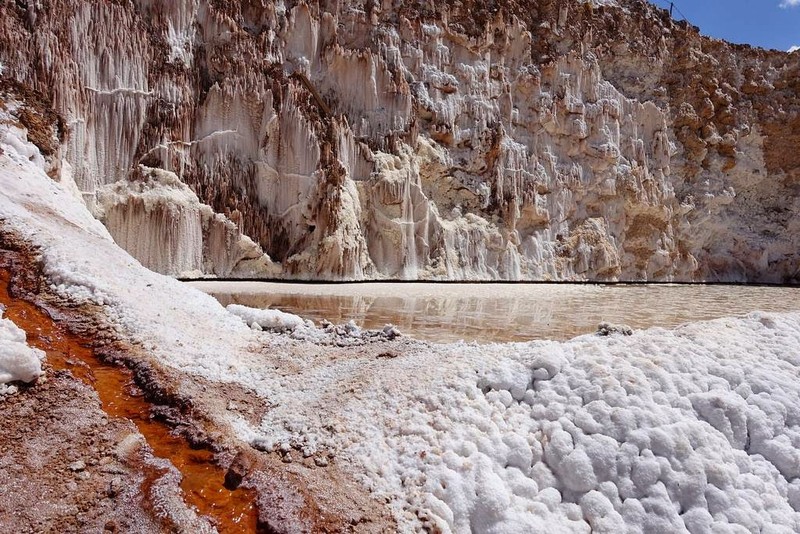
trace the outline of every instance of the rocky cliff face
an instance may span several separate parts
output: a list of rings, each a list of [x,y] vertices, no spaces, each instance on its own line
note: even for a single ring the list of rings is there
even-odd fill
[[[53,177],[75,181],[86,202],[121,245],[148,266],[162,272],[342,279],[377,278],[800,281],[800,55],[736,46],[702,37],[694,27],[670,20],[667,13],[638,0],[450,2],[395,1],[137,0],[118,1],[34,0],[2,3],[0,58],[3,90],[55,111],[59,120],[19,117],[51,159]]]

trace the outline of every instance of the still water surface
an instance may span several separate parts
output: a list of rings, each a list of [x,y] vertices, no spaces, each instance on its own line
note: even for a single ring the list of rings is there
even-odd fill
[[[635,329],[657,326],[675,326],[686,322],[747,314],[756,310],[779,312],[800,310],[800,288],[765,287],[761,286],[649,285],[519,284],[502,284],[368,283],[364,284],[309,284],[254,282],[208,282],[191,282],[190,284],[216,297],[223,305],[234,303],[261,308],[274,308],[300,315],[316,322],[325,319],[338,324],[353,319],[360,327],[379,328],[388,323],[394,324],[407,336],[438,342],[450,342],[459,340],[484,342],[519,341],[538,339],[566,339],[582,334],[595,332],[600,322],[628,325]]]

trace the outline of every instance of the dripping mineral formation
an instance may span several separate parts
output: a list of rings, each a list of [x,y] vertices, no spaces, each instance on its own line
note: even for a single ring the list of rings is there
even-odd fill
[[[399,278],[415,279],[656,280],[798,282],[800,238],[800,55],[733,45],[701,36],[698,29],[638,0],[451,2],[348,0],[342,2],[151,0],[104,2],[55,0],[3,3],[0,21],[0,59],[4,91],[49,111],[50,122],[21,112],[20,120],[51,162],[51,175],[74,182],[88,208],[105,223],[114,239],[147,266],[166,274],[338,279]]]
[[[796,277],[797,97],[797,55],[741,49],[712,41],[641,2],[456,4],[438,10],[422,4],[287,3],[22,0],[0,3],[0,286],[5,322],[0,323],[0,382],[0,430],[0,525],[13,532],[213,532],[212,520],[192,508],[221,483],[238,503],[252,526],[263,532],[771,532],[800,532],[800,313],[758,313],[668,328],[630,331],[614,327],[570,340],[486,345],[424,343],[388,329],[365,332],[353,324],[313,326],[296,316],[221,304],[172,278],[149,271],[112,240],[164,273],[330,277],[513,277],[791,280]],[[192,483],[182,459],[206,482],[204,461],[222,468],[212,485]],[[204,454],[167,454],[175,432]],[[139,430],[121,418],[134,405]],[[135,386],[114,364],[129,366]],[[151,464],[165,474],[153,482]]]

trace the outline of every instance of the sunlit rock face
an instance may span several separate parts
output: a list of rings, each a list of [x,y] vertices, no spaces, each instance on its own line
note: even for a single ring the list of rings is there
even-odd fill
[[[143,264],[156,271],[175,276],[196,277],[208,274],[225,277],[274,276],[280,272],[258,245],[240,233],[235,223],[200,202],[195,194],[171,172],[142,166],[137,173],[130,175],[129,179],[101,186],[97,191],[96,214],[105,225],[117,243]]]
[[[6,4],[0,19],[1,76],[39,91],[64,119],[63,141],[53,159],[71,172],[89,207],[103,220],[116,240],[147,266],[164,273],[328,279],[402,278],[409,279],[661,280],[798,281],[800,266],[800,56],[731,45],[701,37],[695,27],[671,21],[667,13],[637,1],[442,2],[382,1],[298,2],[154,0],[111,2],[52,0]]]

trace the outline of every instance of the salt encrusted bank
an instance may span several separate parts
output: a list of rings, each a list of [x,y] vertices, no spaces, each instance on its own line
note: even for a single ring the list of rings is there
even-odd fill
[[[338,2],[197,0],[104,2],[53,0],[46,2],[9,2],[0,7],[0,60],[5,87],[35,89],[60,117],[52,131],[39,121],[35,141],[52,158],[55,173],[71,176],[89,209],[106,224],[115,240],[151,269],[167,274],[337,279],[655,280],[797,282],[800,244],[800,60],[797,55],[730,44],[701,36],[698,29],[643,1],[518,0],[456,2],[348,0]]]
[[[20,129],[4,122],[0,127],[0,215],[4,228],[39,250],[42,272],[50,291],[74,303],[99,304],[116,332],[142,348],[139,364],[157,365],[181,395],[191,395],[193,410],[215,424],[215,440],[269,457],[281,457],[282,475],[250,474],[265,503],[280,503],[277,516],[313,532],[315,524],[292,505],[298,494],[278,497],[284,475],[306,485],[304,493],[344,515],[361,506],[347,528],[366,531],[519,532],[798,532],[800,519],[800,314],[764,314],[691,324],[671,330],[655,328],[625,336],[583,336],[564,343],[542,342],[482,346],[467,344],[433,345],[400,338],[389,341],[354,330],[320,329],[300,322],[286,335],[254,330],[244,322],[261,321],[251,310],[225,310],[215,300],[172,279],[149,271],[114,243],[66,181],[58,182],[45,174],[42,159]],[[251,406],[265,408],[258,417],[223,400],[235,390]],[[368,522],[364,510],[378,510],[380,501],[388,506],[392,520]]]

